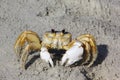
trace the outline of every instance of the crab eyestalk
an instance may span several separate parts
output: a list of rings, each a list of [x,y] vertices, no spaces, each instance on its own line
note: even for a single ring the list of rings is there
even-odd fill
[[[65,33],[65,29],[63,29],[62,31],[63,35]]]
[[[52,31],[50,32],[55,33],[55,30],[53,29],[50,30]]]

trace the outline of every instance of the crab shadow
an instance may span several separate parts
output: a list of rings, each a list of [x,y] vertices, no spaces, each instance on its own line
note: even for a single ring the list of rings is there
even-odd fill
[[[31,51],[33,52],[28,53],[33,56],[30,60],[26,63],[25,68],[26,69],[30,66],[39,58],[40,58],[40,55],[35,53],[37,52],[35,51]]]
[[[92,67],[96,66],[102,63],[108,55],[108,46],[105,44],[99,44],[101,45],[97,45],[98,54],[97,58]],[[53,60],[55,65],[56,65],[56,61],[60,61],[63,56],[63,55],[66,51],[65,50],[61,50],[51,49],[49,52],[53,53]],[[73,67],[80,66],[82,64],[82,60],[75,62],[74,64],[69,67]],[[85,65],[87,65],[86,63]]]
[[[108,50],[108,46],[104,44],[99,45],[97,46],[98,52],[98,56],[96,60],[93,65],[93,66],[97,66],[97,65],[102,63],[108,55],[109,51]]]
[[[49,51],[54,63],[55,66],[57,62],[61,60],[62,57],[65,52],[65,50],[60,49],[62,50],[52,49],[47,50]],[[39,57],[40,59],[40,54],[36,53],[36,51],[31,51],[33,52],[28,53],[33,56],[26,64],[25,67],[25,69],[29,69],[27,68],[32,65]],[[49,63],[49,65],[50,65],[50,64]]]
[[[66,51],[67,50],[59,49],[61,50],[53,49],[49,49],[49,51],[51,54],[54,64],[55,65],[57,65],[57,63],[60,64],[61,59],[63,56],[63,55]]]
[[[104,61],[108,54],[108,46],[104,44],[100,44],[102,45],[97,45],[98,52],[98,56],[92,67],[96,66],[100,64]],[[56,65],[56,63],[60,61],[63,56],[63,55],[65,52],[65,50],[64,50],[50,49],[49,51],[51,54],[54,64]],[[30,61],[29,59],[29,61],[26,65],[25,67],[26,69],[31,65],[39,58],[40,58],[40,57],[39,53],[38,55],[34,55]],[[81,60],[77,62],[70,66],[71,67],[73,67],[80,66],[82,62]],[[31,52],[30,54],[32,55],[36,52]]]

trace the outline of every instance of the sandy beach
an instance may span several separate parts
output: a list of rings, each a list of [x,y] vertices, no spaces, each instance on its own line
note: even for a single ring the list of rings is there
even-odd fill
[[[120,50],[119,52],[120,44],[120,0],[0,0],[0,80],[120,80]],[[95,38],[97,43],[98,53],[98,57],[96,61],[93,65],[92,67],[88,68],[83,66],[67,67],[62,66],[58,65],[52,68],[46,63],[42,61],[39,57],[39,52],[35,52],[35,53],[30,55],[27,64],[29,64],[27,69],[23,71],[20,67],[20,62],[17,61],[17,56],[16,56],[14,51],[14,47],[13,47],[16,40],[20,33],[26,30],[31,30],[35,32],[42,38],[43,34],[47,31],[52,30],[50,29],[54,29],[59,31],[63,29],[64,29],[72,34],[73,39],[82,34],[88,33],[93,35]]]

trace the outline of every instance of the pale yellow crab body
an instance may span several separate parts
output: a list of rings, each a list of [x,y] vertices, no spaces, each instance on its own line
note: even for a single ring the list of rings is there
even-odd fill
[[[14,44],[15,51],[17,55],[20,59],[21,64],[24,69],[25,67],[26,61],[28,57],[30,52],[33,51],[42,51],[40,52],[41,58],[42,59],[46,61],[46,62],[51,63],[52,67],[54,65],[51,58],[49,53],[48,50],[49,49],[63,49],[67,50],[65,54],[65,56],[64,54],[61,62],[63,63],[61,64],[66,63],[66,65],[69,65],[68,66],[72,64],[74,63],[72,62],[75,62],[81,59],[82,55],[84,55],[83,58],[83,64],[88,62],[89,61],[90,61],[88,66],[91,66],[93,64],[97,57],[97,49],[95,40],[93,36],[89,34],[86,34],[79,36],[74,40],[72,40],[72,36],[69,32],[65,32],[65,30],[60,31],[56,31],[52,29],[51,31],[45,32],[45,33],[42,38],[41,40],[38,35],[38,34],[32,31],[25,31],[20,34],[16,41],[15,46]],[[79,42],[77,44],[79,45],[74,45],[77,43],[75,42]],[[92,58],[91,62],[90,59],[90,58],[91,56]],[[68,60],[71,60],[73,61],[69,61]],[[68,64],[67,64],[67,61],[68,61]],[[64,62],[63,60],[64,57]],[[74,51],[75,50],[77,51]],[[69,57],[70,56],[72,57]]]
[[[63,49],[64,46],[68,45],[71,41],[71,34],[70,33],[56,32],[50,33],[52,32],[47,32],[43,35],[42,46],[44,46],[50,48],[59,49]]]

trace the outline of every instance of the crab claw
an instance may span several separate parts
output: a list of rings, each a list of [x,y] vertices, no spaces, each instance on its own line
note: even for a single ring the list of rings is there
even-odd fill
[[[66,51],[66,52],[63,56],[62,58],[61,65],[68,66],[69,66],[76,62],[77,61],[78,61],[83,58],[82,57],[84,51],[82,45],[82,43],[80,42],[74,42],[72,47]]]
[[[49,52],[48,52],[47,48],[43,47],[41,49],[40,55],[41,59],[50,64],[51,67],[54,67],[54,65],[51,57]]]

